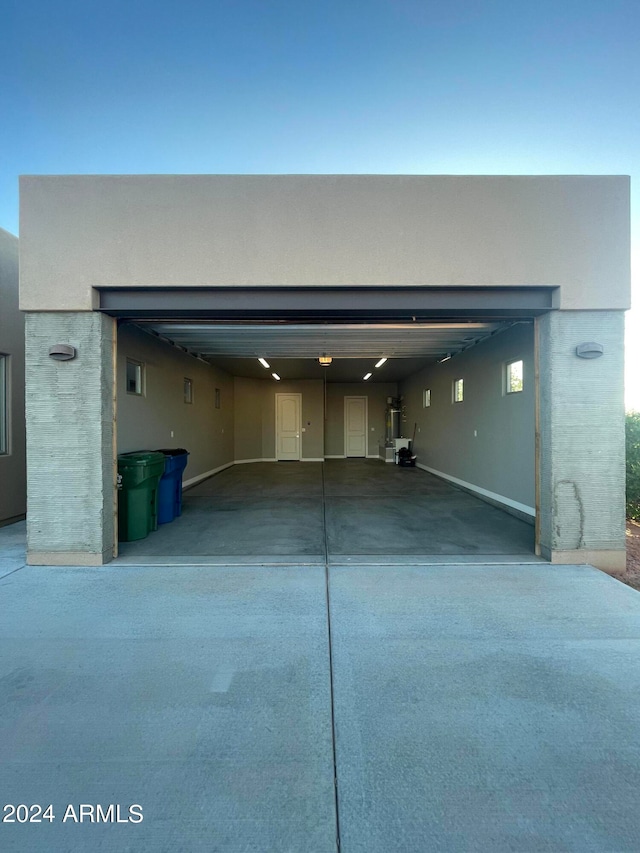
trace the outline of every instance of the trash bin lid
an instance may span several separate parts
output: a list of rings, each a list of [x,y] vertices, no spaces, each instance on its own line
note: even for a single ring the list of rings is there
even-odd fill
[[[160,462],[164,463],[162,454],[156,451],[140,451],[118,455],[118,465],[125,468],[141,466],[145,466]]]
[[[174,448],[172,449],[158,449],[157,453],[162,453],[166,455],[174,456],[181,455],[189,455],[189,453],[186,449],[182,448]]]

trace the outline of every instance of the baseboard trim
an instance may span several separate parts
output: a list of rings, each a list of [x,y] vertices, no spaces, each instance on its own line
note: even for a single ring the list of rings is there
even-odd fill
[[[324,458],[323,457],[313,458],[315,457],[311,457],[307,458],[305,457],[300,459],[301,462],[324,462]]]
[[[421,463],[416,463],[416,467],[426,471],[440,478],[453,483],[479,497],[487,500],[488,502],[496,504],[508,511],[515,511],[514,514],[518,513],[518,517],[524,516],[523,520],[531,522],[535,519],[535,508],[526,505],[480,487],[468,482],[432,468]]]
[[[182,486],[183,490],[195,485],[208,478],[234,465],[234,462],[230,462],[223,465],[184,481]]]
[[[0,520],[0,527],[2,527],[10,525],[26,519],[26,514],[19,514],[17,515]]]
[[[250,459],[243,459],[235,460],[232,464],[246,464],[268,462],[274,462],[278,461],[274,458],[252,458]]]

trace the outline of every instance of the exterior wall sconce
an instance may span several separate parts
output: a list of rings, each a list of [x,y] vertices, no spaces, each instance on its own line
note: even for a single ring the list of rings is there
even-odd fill
[[[586,342],[579,344],[576,348],[576,355],[581,358],[586,359],[590,359],[597,358],[603,355],[604,349],[603,345],[595,342]]]
[[[66,361],[74,359],[76,357],[77,353],[76,349],[72,346],[67,344],[55,344],[49,348],[49,357],[57,361]]]
[[[329,366],[332,362],[332,357],[325,355],[318,357],[318,361],[321,366],[325,367]]]

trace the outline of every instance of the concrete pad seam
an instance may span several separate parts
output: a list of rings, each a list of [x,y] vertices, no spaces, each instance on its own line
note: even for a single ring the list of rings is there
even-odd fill
[[[151,558],[136,559],[128,558],[112,561],[113,566],[174,566],[178,565],[195,566],[205,565],[230,567],[234,565],[243,566],[275,566],[284,565],[315,566],[324,565],[324,561],[319,560],[314,561],[294,559],[273,561],[247,558],[237,562],[228,557],[214,558],[202,558],[202,560],[187,557],[182,559],[174,558],[159,557],[155,559]]]
[[[362,562],[352,564],[348,562],[348,558],[334,559],[330,559],[330,566],[344,566],[350,568],[370,566],[387,567],[402,569],[412,567],[462,567],[479,566],[486,567],[491,566],[497,569],[507,566],[538,567],[542,565],[549,565],[545,561],[535,562],[502,562],[498,564],[494,561],[483,562],[478,560],[471,560],[467,562],[456,562],[424,561],[416,562],[398,563],[397,558],[391,558],[387,561],[378,561],[367,559]],[[588,564],[574,564],[579,567],[594,568]],[[368,555],[357,555],[365,557]]]
[[[17,572],[26,567],[26,564],[22,564],[22,565],[5,574],[5,575],[0,576],[0,580],[2,580],[7,577]]]
[[[334,681],[334,671],[332,645],[331,611],[330,592],[330,576],[328,542],[326,516],[325,472],[324,465],[321,469],[322,499],[322,515],[325,555],[325,597],[328,652],[331,726],[332,744],[333,776],[334,799],[336,842],[336,848],[339,852],[341,845],[340,820],[340,802],[338,786],[336,727]]]

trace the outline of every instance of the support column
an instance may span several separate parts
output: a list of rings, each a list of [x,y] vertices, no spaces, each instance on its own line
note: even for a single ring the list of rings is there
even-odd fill
[[[115,488],[114,442],[115,428],[115,320],[96,312],[27,312],[26,317],[26,399],[28,512],[27,517],[27,560],[28,564],[96,566],[112,560],[116,543],[114,502]],[[77,356],[69,361],[56,361],[49,356],[50,347],[61,342],[76,348]]]
[[[553,311],[537,319],[539,383],[539,542],[541,555],[554,563],[590,563],[607,572],[623,571],[625,564],[625,462],[624,425],[624,311]],[[575,348],[584,341],[603,344],[603,356],[591,359],[578,358]]]

